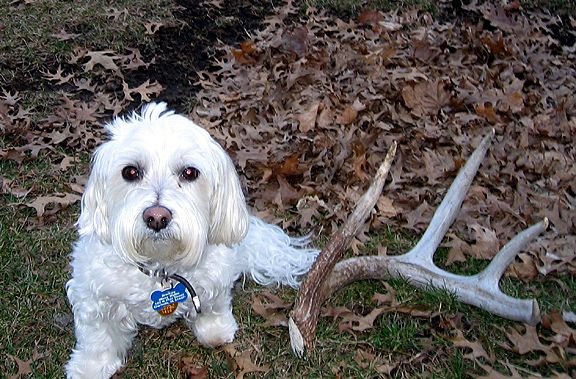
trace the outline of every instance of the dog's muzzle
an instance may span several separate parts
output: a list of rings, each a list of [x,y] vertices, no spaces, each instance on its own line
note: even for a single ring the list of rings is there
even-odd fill
[[[156,205],[146,208],[143,213],[143,219],[147,227],[153,231],[158,232],[166,228],[172,219],[172,215],[171,211],[167,208],[163,206]]]

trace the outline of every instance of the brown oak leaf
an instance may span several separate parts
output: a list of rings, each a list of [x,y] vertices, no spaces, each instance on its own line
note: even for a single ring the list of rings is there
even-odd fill
[[[231,370],[240,370],[236,375],[236,379],[243,379],[246,374],[259,372],[266,373],[271,369],[268,365],[259,365],[253,362],[251,356],[254,351],[254,348],[249,348],[241,352],[237,350],[237,344],[234,343],[225,345],[222,349],[228,356],[228,362]]]
[[[445,89],[445,85],[442,79],[437,79],[432,82],[428,81],[416,84],[417,85],[406,85],[402,90],[402,97],[406,106],[411,110],[413,114],[419,117],[422,117],[426,115],[436,115],[445,106],[449,104],[450,98],[450,93]]]
[[[206,366],[198,364],[199,360],[198,357],[188,356],[181,358],[179,366],[181,373],[185,379],[208,379],[208,369]]]

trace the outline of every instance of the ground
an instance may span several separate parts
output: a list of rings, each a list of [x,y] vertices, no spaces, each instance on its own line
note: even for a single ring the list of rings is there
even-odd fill
[[[257,30],[265,16],[273,10],[272,3],[268,1],[246,1],[242,0],[226,2],[225,6],[217,7],[206,2],[191,1],[177,1],[178,8],[174,10],[173,14],[176,19],[176,25],[160,29],[154,36],[154,48],[145,47],[141,50],[145,58],[156,57],[156,63],[147,69],[142,69],[135,73],[134,82],[148,79],[159,82],[165,89],[163,98],[179,110],[184,111],[186,105],[182,102],[192,97],[199,87],[195,84],[198,80],[197,72],[202,70],[209,69],[213,60],[219,53],[217,46],[221,43],[229,45],[234,45],[249,38],[249,31]]]
[[[547,216],[552,227],[521,253],[501,283],[510,296],[537,298],[545,316],[536,327],[504,320],[456,301],[453,295],[439,290],[419,291],[402,280],[360,282],[341,290],[322,310],[315,352],[304,362],[293,357],[287,345],[288,332],[282,325],[297,293],[287,289],[262,289],[248,282],[236,289],[235,313],[242,328],[235,343],[217,351],[200,347],[183,324],[160,331],[143,329],[120,377],[296,377],[471,377],[574,377],[576,368],[574,320],[576,283],[575,168],[576,20],[571,2],[443,2],[408,1],[396,12],[383,1],[327,1],[290,3],[271,1],[123,1],[82,4],[63,1],[15,0],[0,9],[0,181],[3,206],[0,210],[0,249],[3,274],[0,283],[7,297],[0,313],[0,330],[12,331],[1,338],[0,368],[10,377],[62,377],[62,367],[73,344],[71,313],[63,292],[69,274],[68,259],[81,192],[88,173],[90,154],[103,137],[101,123],[156,98],[189,115],[211,132],[233,157],[254,212],[296,234],[310,233],[321,246],[349,214],[392,141],[400,143],[390,179],[372,215],[347,254],[397,254],[410,249],[421,235],[451,181],[481,137],[493,128],[497,134],[459,216],[435,259],[437,264],[459,273],[471,274],[482,269],[504,243],[525,228]]]

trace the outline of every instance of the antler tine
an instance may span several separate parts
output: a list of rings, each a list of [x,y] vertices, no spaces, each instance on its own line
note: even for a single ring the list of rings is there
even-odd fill
[[[302,283],[294,307],[289,318],[289,328],[292,350],[297,356],[302,357],[307,349],[311,348],[316,327],[320,306],[327,299],[321,289],[331,271],[363,224],[373,208],[382,190],[397,149],[397,144],[395,141],[389,149],[369,188],[359,200],[354,210],[345,223],[331,238],[323,249]]]
[[[490,145],[491,140],[495,133],[493,128],[490,133],[484,137],[464,166],[460,171],[447,192],[443,200],[435,212],[429,225],[421,239],[413,249],[404,255],[406,262],[433,262],[433,256],[449,228],[456,219],[469,188]]]
[[[544,218],[543,220],[518,234],[504,246],[492,260],[488,266],[478,275],[483,280],[490,280],[496,283],[496,285],[506,269],[513,261],[519,252],[531,241],[548,228],[549,222],[548,218]]]

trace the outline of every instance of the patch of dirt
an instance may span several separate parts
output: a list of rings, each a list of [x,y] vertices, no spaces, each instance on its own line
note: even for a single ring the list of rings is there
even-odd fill
[[[153,44],[136,46],[126,40],[126,47],[136,47],[141,53],[145,61],[149,62],[154,59],[155,63],[146,68],[142,67],[126,76],[125,80],[130,85],[138,85],[147,80],[159,82],[165,89],[161,98],[180,111],[184,111],[183,103],[199,89],[196,83],[198,79],[197,72],[209,68],[211,62],[218,53],[218,47],[224,44],[234,46],[250,38],[248,33],[261,28],[261,24],[265,17],[274,12],[273,2],[265,0],[230,0],[218,6],[219,1],[175,0],[173,13],[178,25],[161,27],[154,35]],[[43,88],[48,91],[57,91],[57,86],[46,82],[36,69],[20,64],[22,62],[0,61],[0,71],[11,72],[11,77],[3,77],[2,88],[11,91],[24,92],[31,88]],[[48,56],[43,64],[46,72],[54,72],[60,67],[67,69],[73,67],[66,62]],[[68,32],[81,34],[86,33],[85,27],[76,25]],[[100,46],[103,50],[108,48]]]
[[[137,84],[147,79],[158,81],[165,89],[160,97],[179,111],[184,111],[183,106],[184,101],[192,97],[199,88],[196,84],[198,71],[208,69],[212,61],[218,54],[218,50],[222,43],[232,46],[250,38],[249,32],[259,29],[263,19],[274,11],[272,4],[269,0],[248,1],[244,0],[230,0],[219,6],[208,1],[184,0],[176,0],[177,7],[174,11],[174,16],[180,21],[180,25],[161,28],[154,36],[154,46],[139,46],[140,50],[148,62],[155,57],[155,63],[147,68],[143,68],[134,73],[128,80]]]

